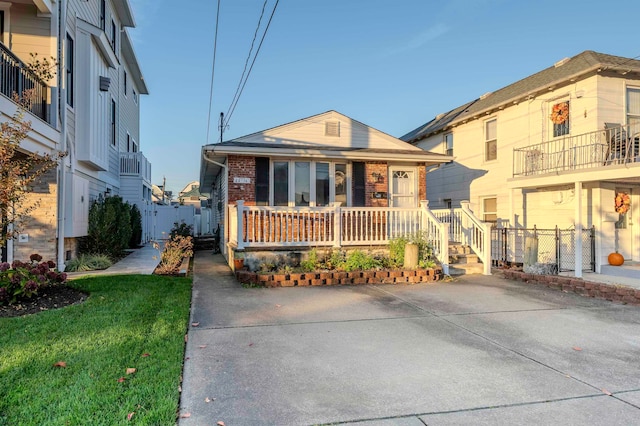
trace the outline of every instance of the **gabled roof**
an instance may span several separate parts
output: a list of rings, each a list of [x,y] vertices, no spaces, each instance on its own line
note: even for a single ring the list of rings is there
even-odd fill
[[[490,111],[517,103],[544,92],[573,83],[577,80],[602,72],[617,72],[621,74],[634,73],[640,73],[640,60],[616,56],[590,51],[585,51],[575,56],[562,60],[552,66],[496,91],[488,94],[439,116],[399,138],[408,142],[414,142],[466,120],[474,119]]]

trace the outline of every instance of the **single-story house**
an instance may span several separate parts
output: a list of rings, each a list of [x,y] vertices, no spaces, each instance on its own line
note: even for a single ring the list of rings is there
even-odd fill
[[[336,111],[329,111],[223,142],[203,146],[200,179],[201,192],[209,196],[216,216],[212,221],[219,224],[221,249],[231,264],[235,252],[258,250],[299,250],[311,247],[335,247],[384,245],[395,236],[417,232],[433,226],[426,202],[426,175],[429,170],[453,160],[451,156],[426,151],[366,125]]]

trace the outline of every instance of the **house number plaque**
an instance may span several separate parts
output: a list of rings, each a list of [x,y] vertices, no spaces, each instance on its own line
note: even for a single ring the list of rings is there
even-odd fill
[[[240,184],[247,184],[251,183],[251,178],[245,177],[234,177],[233,183]]]

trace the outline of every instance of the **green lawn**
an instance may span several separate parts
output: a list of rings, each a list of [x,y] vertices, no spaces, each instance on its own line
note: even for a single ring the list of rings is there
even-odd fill
[[[19,318],[0,318],[0,425],[105,425],[128,424],[175,425],[179,399],[179,386],[190,305],[191,278],[132,275],[92,277],[72,281],[70,285],[90,293],[89,299],[82,304]],[[66,362],[66,368],[53,366],[60,361]],[[135,373],[127,374],[127,368],[136,368]],[[128,414],[134,412],[132,419],[127,421]]]

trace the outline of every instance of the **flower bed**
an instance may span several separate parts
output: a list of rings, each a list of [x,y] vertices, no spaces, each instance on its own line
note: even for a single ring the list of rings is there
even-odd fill
[[[424,282],[436,282],[443,278],[442,269],[430,269],[401,270],[350,271],[352,272],[338,271],[294,273],[265,273],[240,270],[236,272],[236,278],[240,283],[268,287],[283,287],[337,285],[380,284],[414,284]]]

